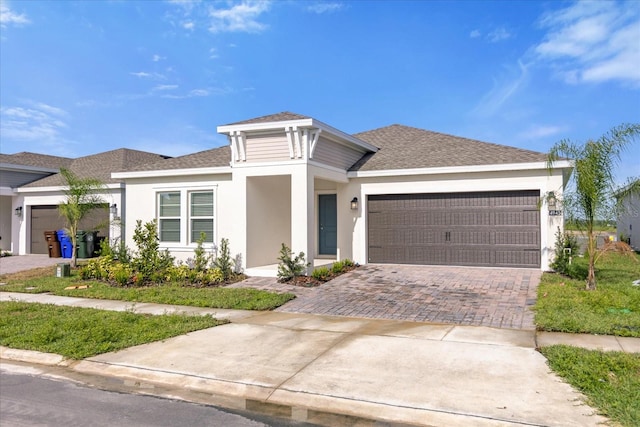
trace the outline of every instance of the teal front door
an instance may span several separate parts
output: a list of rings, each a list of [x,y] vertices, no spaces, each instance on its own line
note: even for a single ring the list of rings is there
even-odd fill
[[[318,200],[319,211],[318,215],[319,221],[319,255],[336,255],[337,251],[337,213],[336,194],[327,194],[325,195],[319,195],[319,202]]]

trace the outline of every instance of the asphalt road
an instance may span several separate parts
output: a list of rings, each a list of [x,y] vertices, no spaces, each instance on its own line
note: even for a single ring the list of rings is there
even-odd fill
[[[232,412],[215,407],[147,396],[119,393],[94,389],[61,379],[51,379],[29,374],[9,372],[3,369],[0,372],[0,423],[1,427],[44,426],[62,426],[66,427],[81,426],[155,426],[214,426],[237,427],[290,426],[302,427],[312,425],[247,413]]]

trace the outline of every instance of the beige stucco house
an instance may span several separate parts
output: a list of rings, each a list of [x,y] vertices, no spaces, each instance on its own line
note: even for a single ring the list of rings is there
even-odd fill
[[[248,275],[275,275],[279,248],[284,242],[296,252],[302,251],[317,265],[348,257],[359,263],[396,263],[535,268],[546,270],[553,255],[554,233],[562,224],[562,217],[551,211],[541,202],[550,191],[561,197],[570,162],[561,160],[550,173],[546,168],[546,154],[448,135],[401,125],[393,125],[353,135],[341,131],[312,117],[285,112],[221,126],[216,130],[228,137],[229,145],[189,155],[142,164],[112,174],[111,178],[126,188],[119,203],[122,208],[126,241],[131,247],[135,221],[158,219],[161,244],[181,260],[192,256],[200,233],[205,232],[210,245],[229,238],[232,253],[240,255]]]
[[[640,194],[633,193],[623,195],[619,195],[621,207],[617,217],[617,231],[619,237],[629,241],[630,246],[633,247],[636,251],[640,251]]]

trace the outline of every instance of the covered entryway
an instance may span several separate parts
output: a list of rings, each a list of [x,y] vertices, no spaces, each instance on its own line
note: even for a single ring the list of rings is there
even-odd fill
[[[525,267],[539,267],[541,263],[539,190],[517,191],[431,194],[369,195],[367,204],[368,222],[368,262],[375,263],[478,266]]]
[[[59,230],[65,227],[65,220],[59,214],[57,205],[40,205],[36,206],[31,206],[31,249],[30,254],[48,254],[48,246],[44,236],[44,231],[50,231]],[[98,236],[108,236],[109,222],[109,217],[108,204],[103,207],[95,209],[91,212],[80,222],[79,230],[98,230]]]

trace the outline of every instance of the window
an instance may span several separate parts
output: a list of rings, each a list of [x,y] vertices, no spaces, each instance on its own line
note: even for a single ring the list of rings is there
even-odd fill
[[[159,215],[159,227],[160,241],[165,242],[180,242],[181,238],[180,232],[181,224],[180,225],[181,197],[180,192],[164,192],[162,193],[158,193]]]
[[[213,191],[204,191],[200,192],[190,192],[190,243],[196,243],[203,231],[206,235],[204,241],[210,243],[214,243],[214,202]]]

